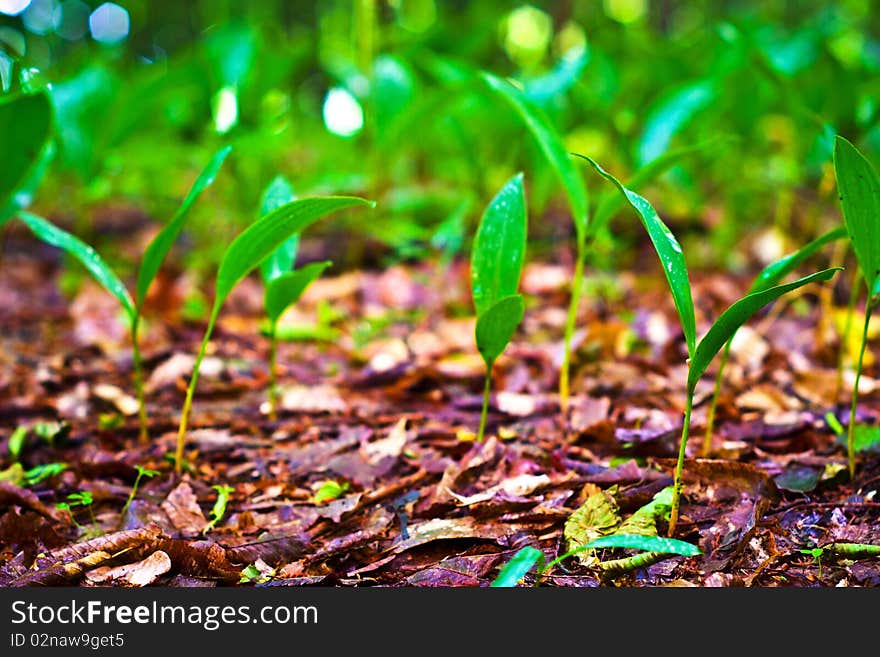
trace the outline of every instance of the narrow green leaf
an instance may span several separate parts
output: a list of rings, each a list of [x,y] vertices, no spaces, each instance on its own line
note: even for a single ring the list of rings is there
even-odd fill
[[[579,45],[571,48],[564,54],[550,71],[535,77],[526,78],[522,81],[524,94],[529,100],[540,106],[544,106],[563,96],[577,81],[590,58],[590,52],[585,46]]]
[[[514,334],[524,315],[524,303],[521,295],[517,294],[503,298],[487,309],[478,317],[475,332],[477,348],[489,369],[505,349]]]
[[[518,583],[529,571],[534,565],[539,564],[538,570],[540,570],[540,565],[544,559],[544,552],[530,546],[526,546],[518,551],[501,570],[490,586],[493,587],[516,587]]]
[[[287,308],[298,300],[307,287],[322,274],[324,270],[332,264],[329,260],[309,264],[297,270],[284,273],[272,279],[266,284],[265,297],[266,314],[273,325]]]
[[[300,199],[282,206],[257,220],[235,238],[226,251],[219,267],[212,316],[216,318],[220,308],[235,285],[246,276],[293,234],[298,233],[314,222],[330,213],[350,207],[374,204],[364,199],[355,197],[331,196]]]
[[[701,550],[696,546],[681,540],[651,536],[618,534],[614,534],[598,538],[585,545],[582,549],[614,548],[639,550],[686,556],[696,556],[702,554]]]
[[[136,293],[136,303],[138,310],[142,308],[149,288],[164,260],[182,230],[187,213],[202,192],[213,183],[225,159],[232,150],[229,145],[219,150],[199,175],[173,217],[163,228],[149,244],[143,256],[137,278]]]
[[[880,178],[875,168],[851,143],[841,136],[836,137],[834,151],[834,164],[845,222],[862,272],[870,294],[874,290],[880,276]]]
[[[829,231],[805,245],[800,249],[766,266],[758,275],[750,288],[749,292],[756,292],[767,289],[775,285],[811,256],[817,252],[825,245],[835,240],[847,237],[847,231],[845,226],[841,226]]]
[[[480,76],[484,83],[507,102],[513,108],[530,132],[561,183],[568,199],[575,227],[579,234],[586,234],[588,218],[588,198],[586,186],[579,171],[572,161],[562,141],[543,111],[526,98],[522,91],[509,82],[482,70]]]
[[[262,279],[265,284],[274,278],[291,270],[294,264],[299,242],[299,235],[295,234],[289,238],[267,258],[260,265]],[[260,213],[261,217],[296,199],[294,191],[288,180],[280,174],[272,180],[264,191],[260,205]]]
[[[93,248],[66,231],[58,227],[39,216],[22,211],[18,216],[39,239],[53,246],[60,248],[79,260],[100,285],[119,301],[132,322],[136,313],[133,301],[123,283]]]
[[[27,181],[31,173],[41,160],[44,153],[50,146],[53,117],[51,104],[47,94],[43,92],[31,95],[17,95],[0,100],[0,162],[0,208],[6,213],[0,216],[0,224],[19,208],[11,204],[20,187]]]
[[[639,162],[643,164],[652,161],[666,152],[673,137],[679,131],[698,113],[710,105],[717,93],[713,82],[704,80],[688,84],[661,98],[658,103],[649,109],[644,131],[639,143],[638,150]]]
[[[518,173],[507,182],[489,204],[483,214],[473,244],[471,260],[471,283],[473,299],[478,316],[502,298],[516,294],[520,278],[526,245],[527,223],[526,201],[523,186],[523,174]]]
[[[21,454],[28,431],[28,426],[18,426],[9,437],[8,442],[8,451],[13,460],[17,460]]]
[[[815,281],[828,281],[840,267],[820,271],[787,284],[780,285],[749,294],[735,302],[722,313],[700,342],[690,360],[688,379],[688,389],[692,391],[716,354],[741,326],[766,305],[788,292]]]
[[[696,324],[690,284],[683,252],[679,243],[667,226],[662,221],[654,208],[645,198],[623,186],[614,176],[604,170],[597,162],[586,156],[575,154],[591,164],[599,174],[615,185],[638,214],[652,242],[659,257],[672,294],[674,303],[680,319],[688,350],[689,355],[693,355],[696,342]]]

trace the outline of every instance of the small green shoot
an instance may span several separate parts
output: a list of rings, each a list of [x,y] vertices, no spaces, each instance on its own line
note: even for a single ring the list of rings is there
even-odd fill
[[[25,471],[24,476],[24,484],[27,486],[33,486],[45,480],[62,473],[70,467],[65,463],[56,462],[36,466]]]
[[[124,517],[129,507],[135,498],[141,480],[145,477],[150,478],[159,475],[158,471],[148,469],[136,464],[135,468],[137,472],[137,475],[125,504],[119,514]]]
[[[277,382],[278,323],[285,310],[298,300],[309,285],[321,275],[332,263],[328,261],[313,263],[293,271],[299,240],[299,234],[295,233],[259,265],[265,289],[264,305],[269,324],[270,354],[269,361],[269,418],[274,422],[277,418],[278,387]],[[265,191],[261,203],[261,216],[297,199],[288,182],[279,175],[269,185]]]
[[[98,524],[94,512],[93,506],[94,498],[90,491],[81,491],[67,495],[66,502],[59,503],[54,506],[61,510],[66,510],[72,522],[82,530],[83,526],[79,524],[74,516],[72,511],[74,507],[83,507],[88,509],[92,524],[92,530],[85,530],[91,535],[99,535],[103,533]]]
[[[328,480],[321,483],[316,492],[313,498],[313,503],[317,505],[327,501],[331,501],[340,497],[349,489],[349,482],[344,482],[340,483],[334,480]]]
[[[523,317],[524,307],[522,296],[517,293],[526,246],[527,222],[526,202],[523,186],[523,176],[520,172],[510,179],[488,205],[481,219],[474,242],[471,258],[471,283],[473,300],[477,315],[475,334],[476,345],[486,365],[482,407],[477,442],[483,440],[487,418],[491,384],[492,365],[506,347]]]
[[[782,279],[793,271],[801,264],[827,244],[847,236],[846,227],[840,226],[825,233],[794,252],[766,266],[757,276],[749,289],[749,293],[753,293],[768,289],[778,284]],[[733,334],[724,347],[716,376],[715,385],[707,413],[706,429],[703,444],[702,455],[705,459],[710,456],[716,410],[726,366],[735,334]]]
[[[8,440],[8,451],[13,461],[18,461],[24,446],[25,440],[28,433],[28,427],[23,425],[17,427],[10,436]]]
[[[813,548],[811,549],[803,549],[799,550],[800,553],[810,555],[813,559],[817,566],[817,578],[821,580],[822,574],[822,562],[821,560],[824,554],[825,550],[824,548]]]
[[[878,300],[877,287],[880,282],[880,177],[874,167],[849,141],[838,135],[835,140],[833,160],[845,223],[868,293],[865,308],[865,317],[853,391],[847,434],[847,448],[849,472],[851,480],[855,474],[855,440],[854,436],[859,383],[861,377],[868,330],[872,311]]]
[[[234,488],[223,484],[211,486],[219,494],[210,512],[211,519],[203,531],[205,534],[213,529],[224,517],[227,509],[230,493],[234,492]]]
[[[570,394],[569,387],[569,370],[571,355],[571,343],[575,328],[582,290],[587,247],[589,202],[587,190],[582,176],[570,157],[560,137],[543,111],[527,98],[523,91],[508,81],[483,71],[480,76],[485,85],[510,105],[532,136],[562,185],[569,203],[576,235],[576,252],[575,269],[571,286],[571,296],[564,336],[563,358],[560,369],[559,395],[562,412],[566,413]]]
[[[741,326],[764,307],[784,294],[815,281],[828,281],[839,268],[826,269],[783,285],[777,285],[748,294],[728,307],[718,318],[698,344],[696,340],[696,326],[691,288],[683,252],[679,243],[652,206],[645,198],[623,186],[620,182],[589,157],[579,155],[593,166],[598,173],[616,187],[637,213],[652,242],[659,257],[673,298],[687,346],[688,360],[688,372],[683,425],[674,477],[674,486],[669,525],[669,537],[673,536],[678,519],[681,493],[683,488],[682,475],[696,385],[715,356]]]
[[[281,206],[258,219],[236,237],[227,249],[221,261],[217,276],[214,302],[206,330],[190,377],[180,421],[175,456],[175,472],[179,475],[181,471],[187,428],[201,363],[204,357],[221,308],[235,286],[292,236],[297,234],[316,221],[333,212],[357,206],[375,206],[372,202],[357,197],[332,196],[299,199]]]

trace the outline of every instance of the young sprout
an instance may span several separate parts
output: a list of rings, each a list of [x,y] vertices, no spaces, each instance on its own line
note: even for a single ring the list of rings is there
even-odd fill
[[[874,166],[845,138],[836,136],[834,151],[834,165],[845,223],[868,292],[865,307],[865,316],[853,390],[847,434],[847,451],[850,479],[855,475],[855,429],[859,382],[861,377],[870,319],[874,308],[880,298],[880,178]]]
[[[259,266],[265,289],[264,305],[269,323],[270,354],[269,371],[269,416],[272,421],[277,420],[277,402],[278,398],[277,371],[278,321],[288,307],[297,301],[309,285],[323,273],[332,263],[327,261],[313,263],[293,271],[300,235],[294,234],[288,239]],[[287,203],[294,201],[296,197],[288,181],[282,176],[278,176],[269,185],[262,196],[260,216],[265,215]]]
[[[211,517],[210,521],[203,531],[205,534],[216,526],[222,519],[225,515],[229,500],[229,494],[235,491],[235,488],[223,484],[211,486],[218,495],[210,513]]]
[[[517,292],[524,259],[527,229],[526,201],[523,186],[523,175],[519,173],[509,180],[488,205],[481,219],[474,241],[471,258],[471,283],[473,300],[477,315],[475,334],[476,345],[486,365],[486,371],[480,420],[477,441],[483,440],[486,425],[491,386],[491,370],[495,361],[505,349],[524,315],[523,298]]]
[[[72,507],[81,506],[88,509],[92,523],[92,530],[88,533],[100,534],[102,532],[97,522],[92,505],[94,500],[91,492],[85,491],[72,493],[67,496],[67,501],[55,505],[57,509],[66,510],[72,522],[81,529],[85,529],[78,523],[73,514]]]
[[[297,234],[316,221],[333,212],[357,206],[375,206],[372,202],[357,197],[330,196],[300,199],[287,203],[264,215],[239,234],[226,250],[218,269],[215,290],[215,297],[207,327],[193,367],[180,419],[175,456],[175,472],[179,475],[182,469],[184,448],[188,423],[201,365],[222,306],[234,287],[292,236]]]
[[[142,478],[145,477],[151,478],[158,475],[158,471],[148,469],[136,464],[135,468],[137,472],[137,475],[126,502],[123,507],[120,513],[120,516],[124,517],[129,507],[135,498],[139,484]]]
[[[764,307],[784,294],[812,282],[829,280],[839,268],[825,269],[787,284],[774,286],[748,294],[728,307],[718,318],[703,338],[697,343],[695,315],[690,283],[683,253],[680,244],[649,202],[645,198],[623,186],[618,180],[590,158],[580,155],[601,175],[615,186],[637,213],[660,259],[680,321],[688,353],[688,372],[683,425],[674,477],[672,506],[669,523],[669,536],[673,536],[678,521],[681,491],[683,487],[682,476],[696,385],[714,357],[731,338],[738,328]]]
[[[832,241],[846,237],[846,227],[840,226],[827,232],[796,251],[766,266],[757,276],[749,289],[749,293],[756,293],[772,287],[793,271],[808,258],[817,252],[824,246]],[[714,427],[715,414],[723,380],[724,372],[736,331],[727,342],[723,350],[716,377],[713,393],[707,413],[707,418],[702,453],[703,457],[708,457],[710,453]]]
[[[19,219],[42,241],[60,248],[80,261],[100,285],[117,299],[124,310],[129,327],[132,352],[134,385],[137,393],[140,430],[140,438],[144,443],[148,438],[148,429],[143,381],[142,360],[139,345],[139,330],[143,308],[148,290],[162,263],[182,230],[186,214],[197,198],[214,180],[224,160],[230,151],[230,147],[225,147],[216,153],[209,164],[200,174],[173,218],[156,236],[148,246],[142,259],[136,283],[136,295],[133,299],[122,281],[93,248],[76,237],[39,216],[26,212],[19,212]]]

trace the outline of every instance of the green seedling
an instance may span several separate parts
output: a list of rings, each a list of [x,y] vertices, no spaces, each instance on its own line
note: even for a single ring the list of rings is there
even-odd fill
[[[129,327],[132,348],[134,383],[138,399],[141,441],[148,440],[148,430],[141,358],[138,333],[147,292],[165,258],[182,230],[185,218],[190,208],[202,192],[212,184],[224,160],[230,151],[231,147],[225,147],[214,155],[211,161],[198,177],[173,218],[156,236],[148,246],[141,261],[136,284],[136,293],[133,299],[122,281],[93,248],[73,235],[38,216],[27,212],[18,213],[19,219],[42,241],[59,248],[79,260],[100,285],[118,300],[124,311]]]
[[[33,467],[24,472],[24,484],[27,486],[33,486],[43,481],[59,474],[67,470],[69,466],[65,463],[54,462]]]
[[[124,517],[129,507],[135,498],[140,483],[143,477],[151,478],[160,474],[158,471],[148,469],[136,464],[135,468],[137,472],[137,475],[127,499],[120,513],[120,515]]]
[[[576,253],[575,268],[571,286],[571,295],[564,335],[563,356],[560,371],[559,395],[562,412],[566,413],[570,394],[569,371],[571,356],[571,347],[583,286],[588,234],[588,194],[583,178],[565,148],[561,139],[542,110],[529,100],[521,90],[509,82],[486,72],[481,72],[480,77],[487,87],[501,97],[511,106],[527,128],[562,185],[569,203],[576,235]]]
[[[880,557],[880,545],[838,542],[810,549],[802,549],[798,552],[811,556],[817,565],[817,578],[821,579],[822,573],[822,559],[835,557],[844,559],[855,560],[869,558]]]
[[[474,242],[471,258],[471,283],[473,300],[477,316],[475,334],[476,346],[486,365],[486,371],[480,420],[477,441],[483,440],[487,418],[491,386],[491,373],[493,364],[507,346],[524,315],[523,297],[517,293],[525,252],[527,228],[527,214],[522,173],[509,180],[488,205],[481,219]]]
[[[344,482],[340,483],[334,480],[326,480],[318,488],[313,498],[313,504],[319,504],[336,499],[342,496],[349,488],[348,482]]]
[[[760,292],[776,285],[786,276],[826,245],[847,235],[845,227],[841,226],[827,232],[796,251],[766,266],[757,276],[749,289],[748,294]],[[710,456],[716,409],[723,381],[724,373],[729,357],[733,340],[736,333],[725,344],[717,371],[714,389],[707,412],[707,418],[702,453],[703,457]]]
[[[570,550],[544,565],[545,558],[543,552],[528,546],[519,550],[503,569],[492,583],[491,587],[514,587],[533,567],[537,566],[535,585],[539,585],[542,578],[561,562],[584,551],[606,548],[628,549],[641,550],[641,553],[618,559],[598,562],[595,566],[599,571],[603,580],[613,579],[625,573],[652,565],[671,556],[696,556],[702,554],[698,547],[686,542],[675,539],[633,534],[615,534],[598,538],[575,549]]]
[[[175,473],[180,474],[182,466],[187,427],[201,363],[204,357],[221,308],[234,287],[292,236],[297,234],[316,221],[333,212],[357,206],[372,206],[376,204],[361,198],[338,196],[299,199],[281,206],[258,219],[236,237],[227,249],[220,263],[217,275],[214,301],[206,330],[193,367],[180,420],[175,457]]]
[[[277,370],[278,324],[283,313],[299,299],[309,285],[323,273],[332,263],[328,261],[312,263],[297,270],[293,270],[299,243],[299,235],[295,234],[290,237],[271,255],[261,263],[260,269],[265,289],[264,302],[265,311],[269,322],[270,357],[269,368],[269,416],[272,421],[277,420],[277,403],[278,399]],[[290,185],[282,176],[278,176],[269,185],[263,195],[261,203],[261,216],[295,200],[295,195]]]
[[[87,491],[81,491],[76,493],[72,493],[67,496],[66,501],[55,505],[58,509],[67,511],[70,518],[74,525],[90,534],[99,535],[102,533],[95,516],[93,506],[94,499],[91,493]],[[92,530],[86,530],[82,525],[78,523],[73,513],[73,508],[77,506],[87,508],[92,522]]]
[[[218,495],[210,513],[211,519],[203,531],[205,534],[214,528],[223,518],[226,512],[229,500],[229,496],[235,489],[229,486],[221,484],[212,486]]]
[[[840,136],[836,136],[833,160],[845,223],[868,291],[865,307],[865,317],[853,391],[847,433],[847,452],[850,477],[855,477],[855,451],[854,436],[859,382],[861,377],[868,330],[872,311],[880,297],[878,286],[880,282],[880,178],[874,166],[848,141]]]
[[[822,558],[824,554],[825,550],[824,548],[814,548],[810,549],[803,549],[799,550],[800,553],[810,555],[813,559],[817,566],[817,578],[821,580],[822,574]]]
[[[649,202],[643,197],[625,187],[597,163],[586,156],[579,156],[589,162],[597,172],[616,187],[637,213],[660,259],[680,321],[688,352],[688,372],[683,425],[674,477],[674,487],[668,534],[673,537],[678,518],[681,494],[683,486],[682,475],[696,385],[714,357],[731,338],[738,328],[764,307],[784,294],[812,282],[829,280],[839,268],[825,269],[787,284],[773,286],[747,295],[735,302],[723,312],[698,344],[692,294],[684,256],[680,244]]]
[[[28,431],[28,426],[19,426],[12,433],[8,441],[8,452],[13,461],[18,461],[24,446],[24,444]]]

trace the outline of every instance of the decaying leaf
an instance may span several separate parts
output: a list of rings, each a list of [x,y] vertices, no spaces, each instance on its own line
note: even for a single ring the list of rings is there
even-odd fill
[[[114,582],[134,587],[142,587],[152,584],[162,575],[170,571],[172,565],[169,557],[165,552],[158,550],[143,560],[115,567],[102,567],[91,570],[86,573],[86,579],[93,583]]]
[[[590,493],[583,505],[570,516],[564,527],[564,535],[566,542],[566,551],[575,550],[597,538],[614,533],[620,525],[621,521],[617,503],[612,494],[591,484],[587,484],[586,490]],[[585,565],[590,565],[596,561],[592,550],[586,550],[575,555]]]
[[[169,493],[166,499],[160,506],[179,533],[183,536],[196,536],[202,533],[208,525],[207,521],[189,484],[183,482]]]

